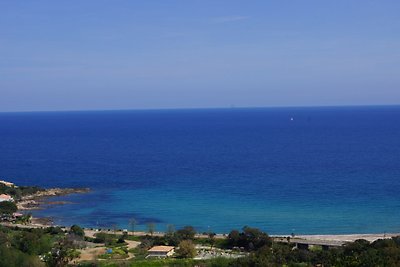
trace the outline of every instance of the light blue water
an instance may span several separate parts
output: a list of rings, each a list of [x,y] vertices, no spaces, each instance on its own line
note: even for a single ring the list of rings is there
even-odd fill
[[[291,108],[145,111],[82,112],[26,113],[0,113],[0,177],[21,184],[51,187],[89,187],[94,190],[88,194],[62,197],[76,204],[57,206],[34,213],[38,215],[52,216],[57,223],[67,225],[75,223],[90,227],[109,227],[114,224],[126,229],[130,218],[136,218],[144,230],[147,222],[156,222],[158,230],[164,230],[168,223],[176,226],[193,225],[200,231],[224,232],[247,225],[258,227],[272,234],[305,233],[347,233],[400,232],[400,107],[344,107],[340,108]]]

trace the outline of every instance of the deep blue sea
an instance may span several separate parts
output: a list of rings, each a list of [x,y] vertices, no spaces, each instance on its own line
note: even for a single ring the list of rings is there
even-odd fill
[[[75,203],[51,207],[33,214],[53,217],[56,223],[64,225],[78,224],[89,227],[109,227],[114,224],[127,229],[129,218],[135,218],[143,230],[148,222],[155,222],[157,230],[163,231],[169,223],[177,227],[192,225],[199,231],[227,232],[247,225],[260,228],[272,234],[361,233],[400,232],[400,106],[381,107],[345,107],[176,110],[70,112],[0,113],[0,179],[9,180],[21,185],[37,185],[47,187],[91,187],[92,193],[61,198]]]

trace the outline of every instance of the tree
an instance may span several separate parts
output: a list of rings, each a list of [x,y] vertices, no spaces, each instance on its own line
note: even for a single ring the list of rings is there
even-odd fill
[[[69,233],[73,234],[80,237],[84,237],[85,233],[83,229],[79,226],[78,225],[75,225],[71,226]]]
[[[130,229],[131,227],[132,235],[134,236],[135,227],[137,224],[137,220],[135,218],[131,218],[129,221]]]
[[[17,211],[17,207],[15,203],[10,201],[3,201],[1,202],[0,203],[0,214],[6,214],[10,215]]]
[[[37,254],[37,249],[39,246],[39,235],[31,232],[23,231],[19,233],[16,244],[18,249],[23,252],[29,254],[34,255],[32,254]]]
[[[174,225],[170,224],[168,225],[167,226],[167,230],[164,236],[165,243],[168,245],[174,246],[178,246],[178,245],[180,242],[181,241],[179,237],[175,231]]]
[[[148,232],[149,232],[152,237],[155,231],[155,224],[153,223],[148,223],[147,226]]]
[[[190,240],[184,240],[179,243],[179,247],[176,252],[178,257],[181,258],[193,258],[196,254],[196,250],[194,245],[192,241]]]
[[[118,227],[118,225],[117,224],[113,224],[112,226],[114,235],[116,235]]]
[[[49,266],[60,267],[67,266],[69,262],[78,257],[79,257],[79,252],[75,250],[75,249],[72,242],[66,238],[63,238],[57,242],[51,251],[45,257],[45,261]]]
[[[230,247],[232,247],[239,246],[240,234],[241,233],[237,230],[233,230],[229,233],[228,238],[228,243]]]
[[[171,235],[175,234],[175,228],[173,224],[168,224],[167,227],[166,235]]]
[[[212,249],[215,243],[215,235],[217,234],[210,232],[208,234],[208,240],[211,246],[211,250]]]
[[[16,223],[21,224],[26,224],[30,223],[32,216],[31,214],[26,214],[16,219]]]
[[[0,232],[0,244],[5,245],[7,247],[8,247],[10,243],[9,240],[8,235],[6,233]]]
[[[0,243],[0,266],[15,267],[22,267],[20,266],[29,267],[45,267],[45,264],[39,260],[38,256],[28,255],[18,250]]]
[[[264,246],[266,246],[270,247],[272,244],[272,240],[267,234],[260,231],[259,229],[246,226],[247,227],[244,227],[242,232],[240,232],[236,230],[231,231],[229,235],[228,236],[228,244],[232,247],[236,246],[241,247],[243,247],[250,251],[256,250]]]
[[[186,226],[176,232],[178,236],[179,236],[181,240],[193,240],[195,236],[196,232],[194,228],[191,226]]]
[[[272,244],[272,239],[265,233],[256,228],[253,228],[246,226],[243,229],[243,234],[245,243],[247,244],[244,246],[251,250],[254,249],[256,250],[264,246],[266,246],[270,247]]]
[[[94,242],[97,243],[105,243],[107,245],[111,244],[113,239],[112,239],[110,235],[100,232],[102,233],[99,233],[95,234],[95,238]]]

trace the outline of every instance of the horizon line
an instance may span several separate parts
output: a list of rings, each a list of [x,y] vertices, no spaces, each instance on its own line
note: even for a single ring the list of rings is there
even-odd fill
[[[194,107],[160,108],[125,108],[117,109],[119,108],[101,109],[81,109],[41,110],[26,110],[4,111],[0,111],[0,114],[5,113],[48,113],[57,112],[61,113],[63,112],[67,113],[80,112],[104,112],[111,111],[109,112],[138,111],[162,111],[195,110],[219,110],[242,109],[264,109],[297,108],[335,108],[358,107],[395,107],[400,106],[400,102],[399,104],[360,104],[326,105],[293,105],[271,106],[234,106],[234,105],[227,107]]]

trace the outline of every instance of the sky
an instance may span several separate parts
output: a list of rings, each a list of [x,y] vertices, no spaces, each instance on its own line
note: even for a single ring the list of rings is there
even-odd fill
[[[314,0],[292,1],[287,0],[263,1],[208,0],[176,1],[171,0],[127,1],[78,0],[64,1],[24,1],[0,0],[0,111],[88,110],[233,107],[366,105],[400,105],[400,0],[342,0],[328,1]]]

